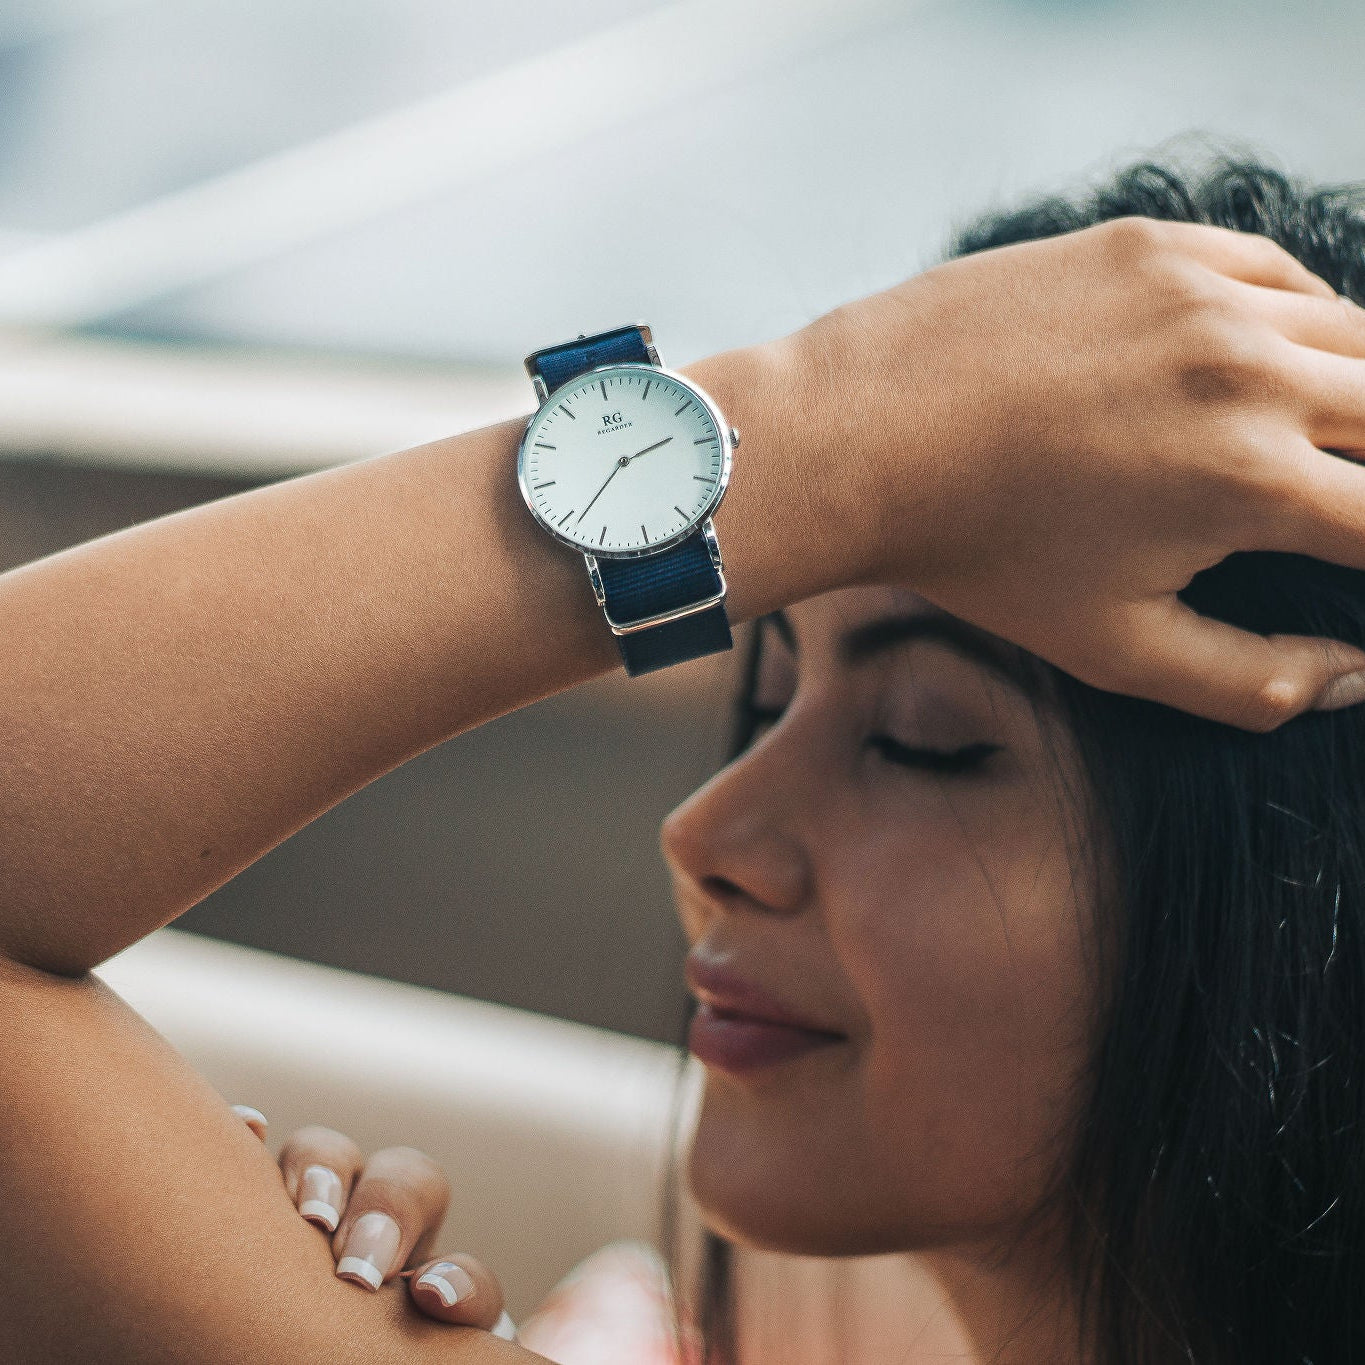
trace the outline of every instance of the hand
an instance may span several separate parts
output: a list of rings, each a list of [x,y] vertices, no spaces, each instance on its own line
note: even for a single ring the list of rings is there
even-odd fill
[[[599,488],[579,515],[576,524],[581,522],[615,476],[619,470],[626,467],[631,462],[673,440],[670,435],[631,455],[623,455],[618,458],[607,478]]]
[[[803,423],[800,478],[816,481],[803,515],[822,531],[836,582],[903,581],[940,606],[1021,645],[1094,686],[1141,696],[1252,730],[1268,730],[1313,704],[1334,679],[1365,666],[1361,650],[1297,636],[1259,636],[1200,616],[1176,599],[1193,575],[1237,550],[1285,550],[1365,569],[1365,470],[1334,452],[1365,452],[1365,315],[1267,238],[1223,229],[1132,218],[950,261],[889,290],[838,308],[775,346],[789,361]]]
[[[462,1252],[431,1258],[430,1245],[443,1220],[449,1201],[449,1182],[427,1155],[410,1147],[385,1148],[365,1159],[353,1141],[334,1130],[312,1125],[294,1132],[277,1157],[286,1190],[303,1217],[330,1235],[339,1276],[372,1291],[395,1276],[406,1278],[410,1300],[426,1316],[447,1323],[478,1327],[512,1340],[515,1335],[498,1281],[477,1259]],[[252,1107],[234,1104],[233,1108],[263,1142],[266,1135],[266,1117]]]

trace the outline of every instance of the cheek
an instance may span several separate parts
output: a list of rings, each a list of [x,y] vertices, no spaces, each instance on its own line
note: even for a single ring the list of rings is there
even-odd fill
[[[966,1218],[989,1222],[1015,1215],[1034,1203],[1064,1150],[1065,1129],[1090,1041],[1090,1004],[1080,931],[1089,891],[1075,880],[1058,811],[1040,802],[953,795],[944,789],[910,818],[890,812],[861,820],[860,856],[831,873],[826,902],[831,940],[867,1016],[862,1075],[864,1110],[888,1180],[899,1182],[903,1205],[936,1226]]]

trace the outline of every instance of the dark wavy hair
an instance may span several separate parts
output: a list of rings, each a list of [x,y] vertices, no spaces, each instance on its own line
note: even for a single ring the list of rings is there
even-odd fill
[[[1365,707],[1303,715],[1269,734],[1253,734],[1095,688],[1036,660],[1080,753],[1089,813],[1109,867],[1092,928],[1094,941],[1113,944],[1092,1060],[1079,1096],[1069,1164],[1060,1182],[1084,1347],[1106,1365],[1365,1365]],[[1082,195],[1050,197],[980,218],[955,232],[948,256],[1057,235],[1129,215],[1220,226],[1270,237],[1344,295],[1365,304],[1365,184],[1314,188],[1248,156],[1206,153],[1192,167],[1144,159]],[[1244,551],[1195,576],[1180,597],[1200,612],[1251,630],[1328,636],[1365,647],[1365,573],[1283,553]],[[693,1303],[708,1365],[732,1365],[735,1353],[729,1246],[709,1233]],[[748,706],[759,632],[755,632],[734,750],[749,742]]]

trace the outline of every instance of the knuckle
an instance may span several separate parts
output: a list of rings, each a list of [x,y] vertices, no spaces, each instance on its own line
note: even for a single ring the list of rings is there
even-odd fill
[[[372,1157],[370,1165],[380,1173],[407,1183],[437,1185],[448,1190],[448,1181],[440,1165],[424,1151],[411,1146],[397,1146],[383,1149]]]
[[[321,1125],[307,1125],[294,1131],[287,1140],[291,1145],[300,1146],[315,1145],[349,1141],[344,1134]]]
[[[419,1219],[421,1201],[413,1185],[405,1180],[384,1174],[372,1175],[367,1172],[352,1198],[348,1216],[353,1218],[362,1212],[376,1211],[389,1214],[402,1226],[410,1226]]]
[[[281,1153],[282,1161],[287,1156],[325,1156],[330,1160],[344,1159],[359,1165],[360,1150],[353,1140],[338,1131],[319,1125],[308,1125],[293,1132],[282,1146]]]
[[[395,1145],[384,1148],[378,1154],[397,1161],[418,1165],[428,1165],[434,1167],[435,1163],[427,1153],[421,1149],[406,1145]]]
[[[1168,234],[1163,224],[1158,220],[1138,215],[1128,215],[1112,219],[1101,225],[1099,229],[1113,258],[1120,264],[1130,265],[1147,259],[1165,250],[1168,244]]]
[[[1303,696],[1303,687],[1293,680],[1278,676],[1266,680],[1248,697],[1243,716],[1243,727],[1258,733],[1269,733],[1299,713],[1308,699]]]
[[[1238,239],[1242,249],[1260,257],[1260,265],[1271,275],[1278,275],[1286,281],[1299,284],[1314,284],[1320,287],[1326,287],[1324,281],[1287,248],[1273,239],[1258,232],[1239,232]],[[1328,292],[1335,294],[1329,287]]]

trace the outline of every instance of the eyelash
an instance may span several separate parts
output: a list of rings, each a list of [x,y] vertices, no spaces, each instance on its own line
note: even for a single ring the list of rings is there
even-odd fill
[[[887,761],[905,767],[945,774],[960,774],[977,769],[1004,746],[988,742],[976,742],[951,751],[909,746],[889,735],[876,734],[867,737],[866,744]],[[778,721],[784,712],[779,708],[758,706],[746,703],[746,715],[751,726]]]

